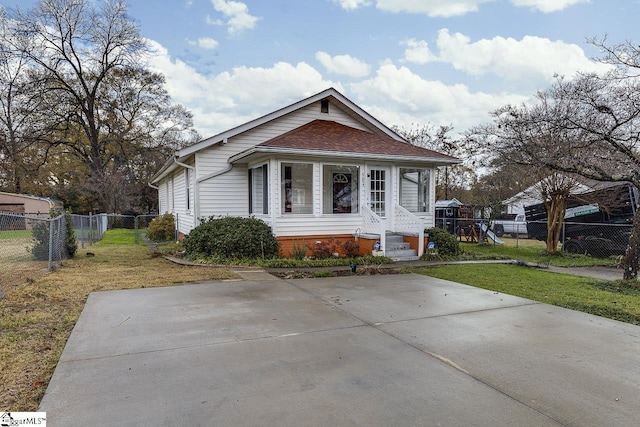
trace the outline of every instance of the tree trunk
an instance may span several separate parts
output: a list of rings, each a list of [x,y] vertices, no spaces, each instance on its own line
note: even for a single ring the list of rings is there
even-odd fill
[[[545,202],[545,207],[547,211],[547,230],[546,249],[548,252],[552,252],[556,251],[561,237],[563,222],[566,209],[566,197],[560,194],[553,194],[550,202]]]
[[[640,267],[640,221],[638,221],[634,218],[630,240],[621,264],[624,269],[624,280],[637,280],[638,275],[638,271]]]

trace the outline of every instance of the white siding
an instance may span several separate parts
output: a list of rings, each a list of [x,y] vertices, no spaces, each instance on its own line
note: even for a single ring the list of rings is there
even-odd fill
[[[168,212],[168,182],[165,178],[158,186],[158,194],[159,198],[158,213],[161,215]]]
[[[228,140],[227,144],[218,144],[196,154],[197,176],[201,178],[229,167],[227,160],[232,156],[249,149],[261,143],[299,127],[316,119],[333,120],[345,125],[364,130],[369,130],[365,126],[331,103],[329,114],[320,112],[319,102],[293,112],[288,115],[236,136]],[[199,188],[200,217],[208,217],[212,215],[248,215],[248,187],[247,168],[242,165],[234,165],[232,170],[200,183]]]
[[[276,219],[274,229],[274,233],[279,236],[329,235],[350,234],[355,233],[357,228],[362,228],[362,218],[356,214],[344,214],[340,215],[326,215],[321,217],[290,215],[283,215]]]
[[[247,168],[242,165],[235,165],[232,170],[216,177],[202,182],[199,187],[200,209],[199,216],[205,218],[211,216],[226,215],[239,216],[248,215],[248,173]]]
[[[244,164],[229,165],[228,159],[259,144],[318,119],[331,120],[354,128],[376,132],[380,131],[350,111],[342,109],[332,102],[328,113],[322,113],[317,102],[228,139],[226,143],[217,144],[197,152],[192,160],[195,170],[191,171],[191,182],[189,186],[191,198],[191,209],[186,209],[185,180],[184,168],[179,167],[159,185],[159,200],[161,212],[170,211],[178,216],[178,230],[187,235],[196,223],[196,215],[200,218],[229,215],[244,216],[249,215],[248,168]],[[305,215],[285,214],[281,213],[281,159],[265,157],[259,161],[269,161],[270,212],[267,221],[272,224],[275,233],[280,236],[328,235],[351,234],[362,227],[362,219],[359,214],[322,214],[322,164],[346,164],[359,166],[359,206],[369,203],[369,194],[366,163],[360,162],[346,162],[342,159],[329,159],[315,162],[302,158],[288,158],[286,162],[299,161],[313,164],[314,205],[312,214]],[[389,204],[399,202],[397,172],[397,165],[386,163],[391,172],[389,178]],[[433,214],[425,213],[422,217],[427,227],[433,225]],[[432,179],[431,206],[435,203],[435,180]]]

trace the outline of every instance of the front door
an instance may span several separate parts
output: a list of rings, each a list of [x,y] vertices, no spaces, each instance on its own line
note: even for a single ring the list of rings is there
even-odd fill
[[[373,167],[369,169],[368,179],[369,177],[370,199],[370,204],[371,210],[381,217],[386,218],[388,215],[388,210],[389,206],[388,199],[390,195],[390,173],[389,168],[381,167]]]

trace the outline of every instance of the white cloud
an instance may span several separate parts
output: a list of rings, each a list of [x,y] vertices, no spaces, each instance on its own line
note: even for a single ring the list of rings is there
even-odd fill
[[[583,3],[589,3],[591,0],[510,0],[512,4],[516,6],[527,7],[538,10],[545,13],[549,13],[559,11],[567,8],[576,4]]]
[[[214,50],[218,47],[219,43],[214,39],[207,37],[202,37],[198,39],[197,44],[200,47],[204,49],[210,50]]]
[[[380,10],[397,13],[414,13],[425,14],[431,17],[448,17],[459,16],[478,11],[479,7],[482,3],[493,2],[497,0],[376,0],[376,7]],[[556,12],[562,10],[579,3],[588,3],[592,0],[509,0],[512,4],[518,7],[526,7],[546,13]],[[346,10],[355,10],[362,6],[368,6],[372,3],[368,0],[332,0]]]
[[[254,28],[259,18],[249,14],[249,10],[246,4],[241,2],[230,0],[210,0],[215,10],[222,13],[227,18],[226,22],[218,20],[212,20],[208,15],[205,22],[218,25],[223,24],[228,26],[228,32],[231,34],[237,33],[245,30]]]
[[[422,13],[432,17],[449,17],[463,15],[472,12],[478,11],[478,6],[483,3],[492,2],[496,0],[377,0],[377,8],[384,11],[395,12]]]
[[[345,75],[354,78],[360,78],[365,77],[370,74],[371,70],[369,65],[362,61],[349,55],[337,55],[332,57],[326,52],[320,51],[316,53],[316,58],[325,68],[328,72]]]
[[[409,39],[400,43],[400,45],[406,46],[404,57],[404,61],[420,64],[422,64],[436,60],[434,56],[430,51],[427,42],[423,40]]]
[[[164,74],[167,82],[166,86],[173,102],[183,104],[194,114],[194,125],[204,138],[241,124],[330,87],[345,91],[340,83],[327,80],[313,67],[303,62],[295,64],[280,62],[270,67],[236,67],[231,70],[212,75],[204,75],[180,60],[171,58],[167,50],[156,42],[150,41],[156,53],[148,59],[150,66],[155,70]]]
[[[610,67],[590,60],[580,46],[533,36],[526,36],[519,40],[497,36],[491,39],[483,39],[473,42],[466,36],[460,33],[450,34],[446,28],[439,31],[437,40],[438,54],[430,57],[429,61],[438,61],[451,64],[456,69],[475,76],[496,75],[510,82],[518,82],[522,88],[526,87],[530,90],[535,90],[547,85],[551,82],[556,74],[572,77],[578,71],[604,72]]]
[[[489,112],[508,103],[519,104],[527,100],[528,96],[507,93],[497,94],[490,94],[479,92],[472,93],[467,86],[461,84],[447,85],[438,81],[428,80],[414,73],[407,67],[398,67],[389,61],[381,65],[374,77],[349,86],[356,95],[358,104],[386,124],[410,127],[414,124],[454,125],[456,131],[461,132],[474,125],[490,120]]]
[[[362,6],[368,6],[372,3],[368,0],[333,0],[333,2],[340,5],[343,9],[348,10],[354,10]]]

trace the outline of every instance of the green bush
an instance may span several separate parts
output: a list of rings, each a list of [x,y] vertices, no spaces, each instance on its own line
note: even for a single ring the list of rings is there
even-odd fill
[[[218,257],[228,259],[257,258],[271,258],[279,255],[279,244],[268,225],[261,220],[253,217],[247,218],[226,216],[217,218],[213,216],[192,230],[187,237],[185,245],[186,252],[191,258],[212,257]]]
[[[36,221],[32,227],[32,241],[33,245],[31,248],[31,252],[33,256],[34,260],[48,260],[49,258],[50,225],[50,221]]]
[[[78,246],[74,228],[73,230],[72,216],[70,212],[65,212],[65,227],[66,231],[65,240],[65,246],[67,254],[69,258],[73,258],[77,252]]]
[[[448,233],[446,230],[438,228],[432,228],[428,229],[425,229],[425,236],[428,236],[429,243],[434,242],[439,256],[457,256],[462,254],[462,251],[455,235]]]
[[[51,226],[56,224],[49,221],[36,221],[32,227],[32,243],[31,252],[35,260],[49,260],[49,250]],[[65,237],[64,244],[67,256],[71,258],[75,256],[78,248],[75,232],[73,228],[71,213],[65,211]],[[52,215],[56,213],[56,211],[52,211]]]
[[[147,235],[150,240],[154,242],[165,242],[175,240],[175,224],[174,215],[167,213],[163,215],[153,219],[150,223],[148,228]]]

